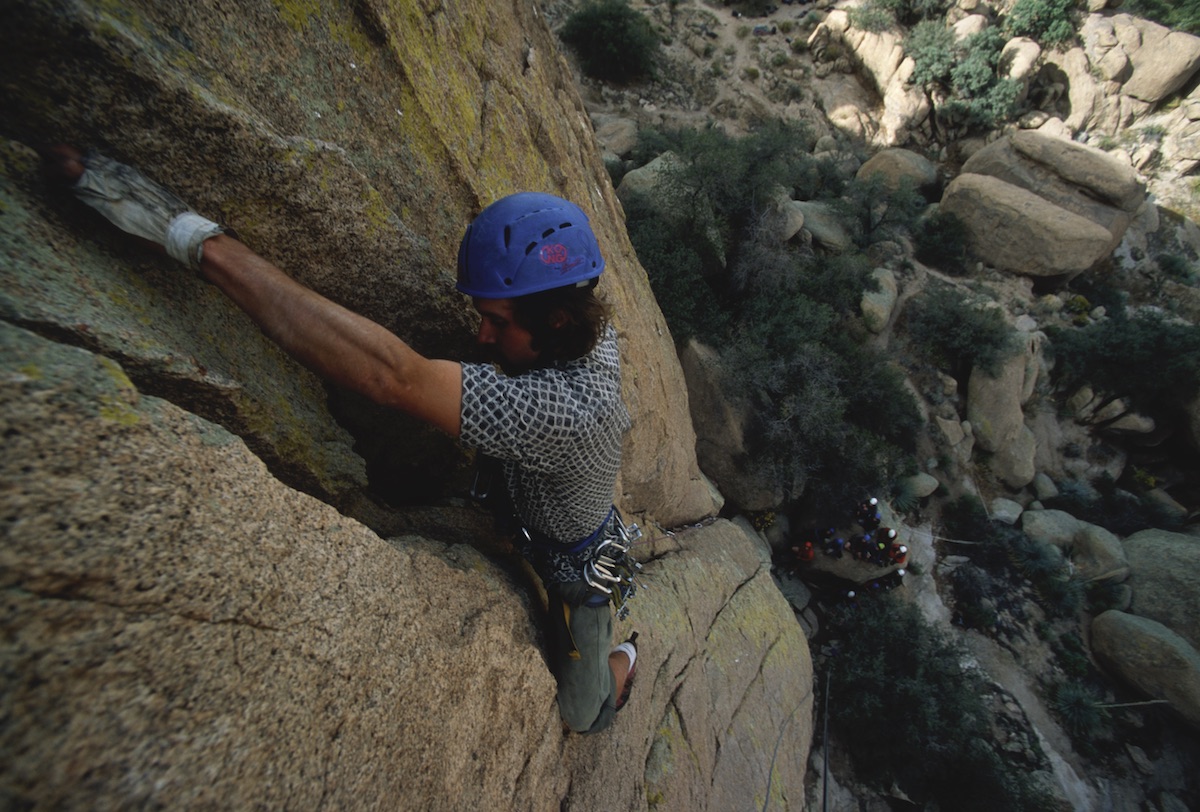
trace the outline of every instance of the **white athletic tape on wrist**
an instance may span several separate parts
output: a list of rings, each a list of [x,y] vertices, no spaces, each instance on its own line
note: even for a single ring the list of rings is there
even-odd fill
[[[170,256],[194,269],[199,269],[203,243],[206,239],[225,232],[221,226],[193,212],[185,212],[176,216],[170,223],[166,236],[165,247]]]

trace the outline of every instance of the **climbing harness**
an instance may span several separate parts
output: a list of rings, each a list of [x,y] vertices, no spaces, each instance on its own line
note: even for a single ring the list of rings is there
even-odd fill
[[[544,562],[555,561],[559,566],[550,579],[583,581],[595,593],[585,604],[594,607],[611,602],[620,621],[629,616],[628,604],[641,586],[637,579],[644,566],[631,555],[633,545],[643,534],[637,524],[626,525],[614,506],[595,533],[568,548],[522,526],[521,530],[527,557],[537,557],[539,552]]]
[[[635,596],[639,587],[637,577],[644,567],[631,554],[632,546],[643,536],[638,524],[625,525],[615,508],[613,513],[615,534],[607,536],[596,546],[592,558],[583,567],[585,582],[594,590],[608,596],[614,607],[618,620],[623,620],[629,616],[628,602]]]

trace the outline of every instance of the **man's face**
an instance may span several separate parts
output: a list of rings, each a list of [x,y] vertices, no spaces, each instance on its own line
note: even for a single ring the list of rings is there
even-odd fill
[[[473,298],[473,304],[481,318],[477,336],[477,341],[493,361],[497,362],[508,374],[518,374],[534,367],[540,353],[532,347],[532,334],[516,322],[513,312],[512,299],[491,299]]]

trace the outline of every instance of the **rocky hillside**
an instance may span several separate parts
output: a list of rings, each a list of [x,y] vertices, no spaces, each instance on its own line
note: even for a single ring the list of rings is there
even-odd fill
[[[800,808],[811,727],[811,666],[805,639],[770,579],[768,552],[743,525],[722,521],[671,534],[648,532],[646,589],[631,618],[645,642],[632,704],[609,733],[590,739],[563,735],[534,619],[539,604],[479,511],[464,502],[470,459],[447,439],[325,386],[281,354],[212,289],[115,233],[41,176],[36,147],[71,141],[138,165],[311,287],[387,326],[428,354],[460,357],[469,350],[470,308],[453,290],[454,255],[463,227],[486,202],[517,189],[549,190],[578,201],[590,214],[610,266],[601,290],[617,309],[627,401],[632,417],[618,504],[649,529],[689,525],[717,511],[719,498],[698,471],[684,382],[665,324],[622,227],[622,216],[569,70],[535,4],[305,3],[89,3],[8,3],[0,18],[10,36],[0,56],[0,241],[3,563],[1,805],[69,809],[161,807],[660,809]]]
[[[858,317],[847,329],[864,331],[904,374],[926,421],[917,452],[918,474],[887,485],[897,499],[884,524],[901,528],[913,562],[896,594],[919,604],[928,619],[960,640],[989,679],[1003,748],[1026,759],[1023,771],[1045,774],[1062,804],[1077,809],[1176,809],[1200,802],[1195,770],[1200,664],[1191,609],[1200,591],[1179,574],[1195,556],[1200,464],[1199,399],[1176,397],[1164,360],[1182,358],[1195,370],[1200,244],[1192,184],[1200,39],[1095,2],[1078,13],[1078,38],[1060,49],[1017,38],[1004,45],[1008,75],[1026,103],[1018,120],[988,132],[949,127],[938,97],[913,87],[902,31],[876,33],[855,28],[848,4],[786,4],[759,18],[740,18],[721,3],[638,4],[667,42],[665,64],[654,82],[618,89],[583,80],[585,98],[624,200],[649,193],[675,208],[680,155],[647,156],[636,148],[640,128],[711,127],[742,137],[773,117],[806,124],[814,153],[861,180],[877,175],[894,191],[904,178],[927,198],[926,218],[949,210],[962,222],[972,260],[955,266],[918,256],[908,238],[866,248],[877,290],[864,292]],[[779,517],[764,533],[774,543],[783,583],[809,636],[827,653],[838,648],[823,625],[847,591],[872,592],[898,568],[823,555],[810,527],[840,513],[797,500],[794,485],[746,455],[755,420],[745,392],[725,386],[721,353],[701,339],[682,347],[702,467],[736,508]],[[995,315],[1015,347],[997,365],[951,363],[921,343],[956,344],[950,331],[918,337],[913,325],[932,302]],[[829,206],[786,189],[761,210],[777,224],[776,239],[803,257],[857,252],[851,224],[829,218]],[[1012,3],[956,3],[945,20],[959,39],[1002,25]],[[844,754],[853,747],[831,741],[841,803],[881,803],[855,776]],[[1054,606],[1036,572],[1044,566],[1087,601]],[[1095,712],[1135,705],[1112,713],[1112,728],[1084,733],[1072,708]],[[1112,335],[1106,356],[1079,373],[1088,340]],[[986,511],[979,523],[948,515],[964,496]],[[1172,338],[1138,356],[1144,328]],[[813,562],[797,562],[791,550],[806,540],[818,545]],[[1098,694],[1079,700],[1063,684],[1072,681]],[[846,520],[838,531],[862,532]]]

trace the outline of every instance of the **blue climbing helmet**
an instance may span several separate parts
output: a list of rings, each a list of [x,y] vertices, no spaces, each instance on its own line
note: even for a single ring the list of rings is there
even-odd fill
[[[503,198],[486,207],[468,227],[461,242],[458,255],[457,290],[470,296],[489,299],[511,298],[569,285],[583,286],[600,275],[606,265],[587,217],[578,206],[564,199],[545,193],[521,192]]]

